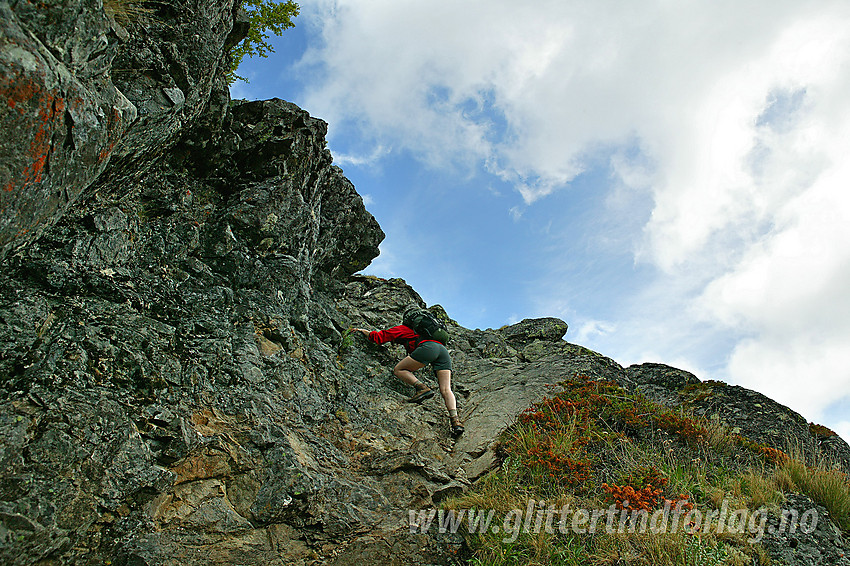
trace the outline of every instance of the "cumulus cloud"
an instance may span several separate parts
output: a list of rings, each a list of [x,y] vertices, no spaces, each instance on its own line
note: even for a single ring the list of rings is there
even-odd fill
[[[363,155],[347,154],[340,152],[333,152],[334,162],[338,166],[343,167],[350,165],[363,167],[374,166],[380,163],[381,159],[389,154],[392,149],[379,145],[372,149],[368,155]]]
[[[629,233],[637,262],[658,271],[612,327],[587,322],[581,335],[614,340],[629,328],[654,328],[642,344],[638,330],[621,336],[620,352],[647,351],[695,368],[706,364],[680,350],[662,350],[676,335],[695,347],[701,342],[693,336],[707,328],[735,336],[723,373],[728,379],[755,388],[815,417],[831,401],[850,390],[847,345],[850,341],[850,194],[846,189],[850,180],[850,6],[846,1],[680,2],[539,2],[524,5],[504,0],[408,2],[381,0],[368,1],[303,1],[301,13],[322,31],[323,43],[310,49],[302,63],[318,70],[304,97],[313,112],[329,120],[331,132],[353,131],[376,146],[408,151],[431,166],[478,166],[513,185],[528,206],[536,206],[603,161],[611,172],[607,213],[624,220],[636,194],[651,201],[651,217]],[[676,321],[657,320],[680,312]],[[554,295],[540,302],[558,303]]]
[[[850,393],[850,372],[847,367],[850,338],[850,247],[850,199],[845,190],[850,171],[828,165],[821,176],[801,194],[787,201],[775,214],[773,230],[747,248],[741,258],[728,272],[712,281],[699,301],[706,313],[731,327],[748,328],[757,337],[737,344],[729,365],[730,375],[743,384],[773,392],[778,399],[814,416],[819,415],[827,403]]]

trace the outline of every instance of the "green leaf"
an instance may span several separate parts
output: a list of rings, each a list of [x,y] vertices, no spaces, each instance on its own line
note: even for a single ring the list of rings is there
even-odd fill
[[[288,28],[294,27],[293,19],[299,14],[299,5],[292,0],[284,2],[278,2],[274,0],[243,0],[241,6],[248,15],[250,26],[247,36],[230,51],[231,59],[231,67],[228,73],[228,83],[231,84],[238,79],[248,82],[245,78],[237,75],[236,71],[245,56],[252,57],[257,56],[265,58],[275,50],[268,42],[269,32],[279,36]]]

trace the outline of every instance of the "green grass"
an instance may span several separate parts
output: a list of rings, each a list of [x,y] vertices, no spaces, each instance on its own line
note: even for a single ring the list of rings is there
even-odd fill
[[[797,490],[807,495],[827,509],[832,520],[844,531],[850,531],[850,478],[844,473],[837,469],[829,462],[821,460],[808,463],[800,450],[792,449],[788,460],[781,464],[780,469]]]
[[[524,411],[500,439],[501,467],[478,481],[468,492],[443,504],[451,510],[495,510],[494,523],[511,529],[482,532],[480,524],[465,527],[465,537],[474,557],[470,564],[490,565],[587,564],[706,565],[769,564],[769,556],[749,532],[716,534],[716,528],[720,508],[779,511],[787,491],[803,492],[826,507],[834,521],[845,531],[850,527],[850,488],[845,475],[823,462],[808,464],[796,453],[772,449],[733,434],[721,422],[697,417],[682,409],[670,409],[624,390],[615,384],[578,377],[562,384],[561,390]],[[662,534],[628,525],[608,530],[602,521],[594,533],[573,529],[571,523],[561,527],[556,514],[553,528],[545,529],[544,509],[582,509],[631,514],[650,525],[649,519],[678,504],[686,510],[695,509],[693,516],[683,516]],[[714,517],[709,527],[698,530],[685,521],[698,515]],[[521,514],[522,528],[511,521]],[[527,513],[529,501],[539,503]]]

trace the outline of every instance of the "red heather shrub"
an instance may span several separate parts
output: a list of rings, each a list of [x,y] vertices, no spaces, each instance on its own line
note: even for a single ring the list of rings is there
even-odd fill
[[[623,486],[603,483],[601,487],[606,492],[606,496],[619,510],[635,511],[639,510],[652,511],[668,503],[672,509],[682,501],[681,507],[684,511],[693,509],[693,504],[688,499],[688,495],[680,494],[675,498],[669,499],[665,496],[664,491],[668,481],[656,467],[641,469],[627,477]],[[636,488],[636,484],[642,486]]]
[[[668,432],[676,435],[688,442],[694,444],[702,442],[707,436],[707,432],[705,428],[693,419],[681,416],[671,412],[666,412],[655,416],[655,422],[658,427]]]
[[[809,429],[811,434],[817,436],[826,437],[830,437],[837,436],[837,433],[836,433],[827,427],[822,425],[813,423],[809,423]]]

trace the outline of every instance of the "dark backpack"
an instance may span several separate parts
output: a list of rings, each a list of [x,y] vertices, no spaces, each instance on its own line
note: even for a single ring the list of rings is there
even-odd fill
[[[421,308],[412,308],[405,312],[402,324],[410,328],[417,334],[425,339],[437,341],[447,346],[449,339],[449,334],[445,325],[429,311]]]

